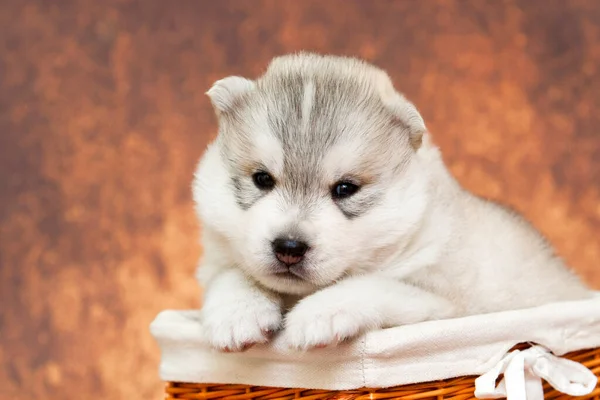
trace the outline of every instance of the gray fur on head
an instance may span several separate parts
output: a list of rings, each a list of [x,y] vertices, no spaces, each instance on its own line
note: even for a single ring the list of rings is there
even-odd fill
[[[233,111],[234,105],[241,107],[263,100],[272,100],[277,116],[299,117],[301,113],[301,102],[306,83],[312,82],[316,98],[314,110],[318,111],[312,118],[332,116],[341,108],[362,108],[366,111],[376,110],[387,123],[400,125],[415,149],[419,147],[426,128],[422,118],[413,104],[395,90],[389,76],[382,70],[361,60],[349,57],[325,56],[302,52],[297,54],[283,56],[273,59],[264,75],[255,82],[238,76],[232,76],[217,81],[207,93],[218,115]],[[279,119],[275,124],[289,122]],[[340,104],[331,104],[337,100]],[[280,134],[286,133],[284,128]]]

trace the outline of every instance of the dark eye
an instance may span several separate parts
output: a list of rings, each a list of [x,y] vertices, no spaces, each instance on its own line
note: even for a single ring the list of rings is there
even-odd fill
[[[343,199],[351,196],[359,190],[359,186],[356,185],[350,182],[344,181],[336,183],[332,190],[331,196],[335,199]]]
[[[259,171],[259,172],[254,173],[252,177],[254,183],[257,187],[258,188],[262,190],[269,190],[273,188],[275,184],[275,182],[272,176],[268,173],[263,171]]]

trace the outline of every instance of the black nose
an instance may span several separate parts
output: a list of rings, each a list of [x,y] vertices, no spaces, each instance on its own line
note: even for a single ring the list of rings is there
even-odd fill
[[[287,239],[275,239],[272,243],[272,247],[277,259],[288,266],[299,263],[303,258],[305,254],[308,249],[308,245],[306,243],[299,241]]]

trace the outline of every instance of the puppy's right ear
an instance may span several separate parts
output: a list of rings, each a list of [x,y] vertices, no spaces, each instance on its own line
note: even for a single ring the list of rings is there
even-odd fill
[[[230,110],[238,99],[255,88],[255,82],[245,78],[237,76],[231,76],[226,78],[216,81],[210,89],[206,93],[209,97],[217,115],[224,113]]]

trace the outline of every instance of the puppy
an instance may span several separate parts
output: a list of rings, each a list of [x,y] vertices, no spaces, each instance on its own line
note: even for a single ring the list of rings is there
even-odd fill
[[[204,256],[197,275],[206,292],[201,317],[206,336],[214,348],[226,351],[241,351],[252,345],[269,341],[271,334],[282,329],[283,342],[298,350],[332,345],[368,330],[426,321],[534,306],[554,301],[580,299],[591,293],[565,266],[542,236],[519,215],[465,191],[450,175],[416,108],[395,90],[386,72],[357,59],[303,53],[275,58],[257,81],[234,76],[217,81],[208,93],[219,120],[219,135],[206,151],[194,175],[193,194],[203,226]]]

